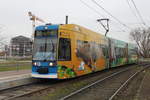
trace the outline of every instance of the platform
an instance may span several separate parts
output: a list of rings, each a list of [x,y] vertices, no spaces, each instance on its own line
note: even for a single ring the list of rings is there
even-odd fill
[[[32,78],[31,77],[30,72],[31,74],[31,70],[19,70],[17,71],[10,71],[0,72],[0,90],[6,89],[22,85],[30,84],[31,83],[36,82],[36,80]]]
[[[31,70],[17,70],[19,71],[16,70],[14,71],[8,71],[0,72],[0,79],[12,76],[20,75],[27,74],[31,73]]]

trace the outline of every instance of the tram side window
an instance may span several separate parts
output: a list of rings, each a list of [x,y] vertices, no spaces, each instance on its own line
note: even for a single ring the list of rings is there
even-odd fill
[[[105,53],[105,57],[108,58],[109,58],[108,49],[108,47],[106,45],[104,48]]]
[[[129,49],[129,53],[130,57],[132,55],[137,55],[136,50],[137,49]]]
[[[115,49],[116,57],[118,58],[122,58],[126,57],[126,53],[125,48],[116,47]]]
[[[108,54],[107,47],[108,46],[102,45],[99,46],[102,48],[102,51],[105,57],[108,58]]]
[[[58,55],[58,59],[61,61],[70,61],[71,59],[71,40],[67,38],[60,38],[59,43]]]
[[[115,49],[116,57],[119,58],[121,57],[121,49],[119,47],[115,47]]]

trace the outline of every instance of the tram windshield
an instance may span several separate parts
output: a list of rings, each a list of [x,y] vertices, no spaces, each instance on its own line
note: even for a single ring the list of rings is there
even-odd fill
[[[48,59],[48,61],[52,61],[56,60],[56,55],[57,41],[57,37],[35,37],[34,41],[33,56],[33,60],[43,60],[47,61]]]

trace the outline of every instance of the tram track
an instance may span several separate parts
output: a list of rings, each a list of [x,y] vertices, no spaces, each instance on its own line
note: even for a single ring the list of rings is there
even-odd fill
[[[22,86],[6,90],[2,91],[0,91],[0,100],[16,100],[14,99],[20,100],[22,99],[18,99],[24,97],[26,98],[28,96],[30,97],[35,94],[39,92],[51,89],[54,89],[54,87],[63,86],[63,85],[67,85],[74,82],[75,81],[79,81],[80,79],[80,81],[87,78],[88,79],[90,77],[94,77],[98,75],[96,74],[101,74],[99,73],[100,72],[96,73],[89,75],[73,79],[69,80],[59,81],[53,81],[53,84],[52,82],[48,82],[43,84],[43,83],[26,85],[27,86]],[[109,76],[107,75],[112,75],[112,73],[117,72],[123,68],[118,68],[120,67],[116,68],[115,70],[111,69],[113,70],[109,70],[103,73],[102,71],[101,73],[105,75],[101,75],[101,77],[98,77],[102,79],[104,77]],[[125,68],[126,70],[129,68]],[[93,81],[95,81],[94,79]]]
[[[114,99],[121,90],[126,87],[129,82],[143,71],[149,67],[150,67],[150,65],[147,65],[146,67],[138,71],[131,76],[119,87],[109,99],[110,100],[114,100]]]
[[[42,80],[36,83],[33,83],[21,86],[19,86],[3,90],[0,91],[0,100],[10,100],[20,97],[28,95],[36,92],[40,92],[41,91],[49,88],[53,86],[55,85],[53,84],[57,84],[60,82],[56,80],[50,80],[52,81],[48,80]]]
[[[113,100],[113,99],[124,86],[133,78],[141,72],[150,66],[150,65],[145,65],[147,66],[141,69],[138,69],[137,71],[134,69],[131,70],[130,68],[122,70],[122,71],[115,73],[102,79],[98,80],[97,81],[82,88],[69,94],[70,95],[67,95],[61,98],[60,100],[84,100],[82,99],[91,100]]]

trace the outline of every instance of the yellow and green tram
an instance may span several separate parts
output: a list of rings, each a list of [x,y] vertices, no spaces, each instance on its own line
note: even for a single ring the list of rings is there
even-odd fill
[[[63,25],[49,25],[37,26],[35,29],[33,48],[32,72],[32,77],[39,78],[59,79],[63,79],[76,77],[84,75],[109,68],[119,66],[126,64],[136,63],[137,59],[136,51],[136,47],[135,45],[126,43],[122,41],[109,38],[105,37],[105,36],[87,29],[75,24],[65,24]]]

